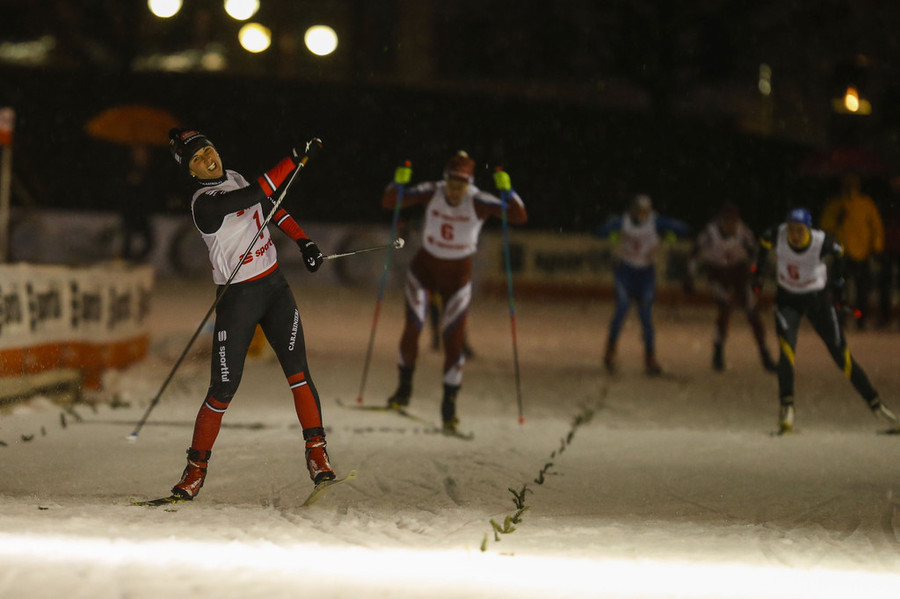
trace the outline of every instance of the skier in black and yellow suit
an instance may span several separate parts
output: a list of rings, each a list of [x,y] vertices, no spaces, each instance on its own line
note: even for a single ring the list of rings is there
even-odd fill
[[[900,428],[900,421],[881,401],[864,370],[851,356],[837,313],[837,307],[841,305],[843,288],[843,247],[822,230],[812,229],[810,212],[802,208],[790,210],[785,223],[765,232],[760,238],[761,250],[758,255],[754,275],[754,288],[759,290],[761,286],[761,271],[769,251],[775,249],[778,287],[776,293],[775,322],[780,349],[780,356],[777,369],[780,405],[780,433],[788,433],[793,430],[794,410],[794,364],[798,330],[801,319],[805,316],[827,347],[832,357],[876,416],[880,417],[895,427]],[[827,262],[828,257],[832,260],[832,271],[829,277]]]

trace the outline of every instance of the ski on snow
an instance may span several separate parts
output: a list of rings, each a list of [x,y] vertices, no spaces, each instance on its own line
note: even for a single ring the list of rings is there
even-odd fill
[[[314,489],[301,505],[305,507],[310,505],[320,499],[329,490],[333,487],[342,483],[354,480],[357,478],[357,469],[352,469],[345,477],[324,481],[315,485]]]
[[[375,412],[394,414],[427,427],[425,433],[441,434],[445,436],[462,440],[470,440],[474,439],[474,433],[464,433],[457,431],[446,431],[441,427],[435,426],[432,422],[411,413],[405,409],[400,407],[394,407],[383,405],[351,404],[346,404],[338,397],[336,401],[338,405],[346,409]]]
[[[159,507],[159,506],[176,504],[191,501],[190,499],[174,495],[151,500],[141,500],[143,501],[133,500],[131,503],[132,506],[138,506]]]
[[[301,505],[305,507],[310,505],[319,499],[333,486],[356,479],[358,474],[356,469],[352,469],[345,477],[321,482],[315,486],[313,490]],[[157,507],[187,502],[192,500],[172,494],[169,496],[151,500],[134,500],[130,503],[133,506]]]
[[[433,427],[433,423],[417,416],[400,407],[392,407],[384,405],[379,406],[375,405],[357,404],[346,404],[339,398],[336,400],[338,405],[347,409],[375,412],[392,413],[426,426]]]

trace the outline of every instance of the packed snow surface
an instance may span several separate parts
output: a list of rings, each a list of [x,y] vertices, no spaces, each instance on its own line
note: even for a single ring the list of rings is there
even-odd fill
[[[632,312],[622,336],[617,375],[609,376],[601,367],[610,303],[517,299],[516,316],[524,424],[519,423],[508,300],[476,293],[469,321],[469,341],[476,355],[468,361],[459,403],[461,429],[475,433],[472,441],[443,437],[425,424],[390,414],[349,409],[357,401],[376,299],[375,292],[311,284],[306,272],[290,274],[303,320],[311,371],[321,396],[332,462],[341,475],[358,468],[358,479],[336,487],[311,507],[300,506],[312,487],[305,469],[300,430],[282,371],[269,350],[250,359],[215,446],[205,487],[194,502],[159,508],[133,507],[131,501],[163,496],[180,477],[196,413],[208,384],[210,336],[203,334],[133,443],[125,442],[214,298],[211,282],[160,279],[151,308],[151,355],[131,369],[106,374],[104,389],[70,410],[41,397],[0,413],[0,597],[89,599],[363,597],[768,597],[900,597],[900,436],[886,435],[807,325],[802,328],[797,353],[796,434],[777,437],[776,377],[763,371],[746,322],[736,313],[726,348],[726,372],[710,369],[713,312],[710,306],[669,305],[656,307],[658,353],[669,377],[644,377],[639,323]],[[900,332],[848,330],[850,348],[888,404],[900,409]],[[396,359],[403,300],[396,289],[384,298],[364,398],[366,404],[383,404],[396,385]],[[410,411],[437,425],[441,388],[441,357],[424,331]]]

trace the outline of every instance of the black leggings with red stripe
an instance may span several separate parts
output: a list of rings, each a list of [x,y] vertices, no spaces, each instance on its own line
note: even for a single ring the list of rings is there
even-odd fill
[[[318,393],[308,371],[304,337],[298,309],[289,285],[281,272],[276,269],[273,273],[261,279],[234,284],[230,286],[216,308],[216,320],[213,334],[210,385],[205,399],[196,420],[192,448],[199,450],[211,450],[220,429],[222,416],[233,398],[241,381],[246,356],[257,325],[261,327],[281,366],[293,395],[295,407],[305,438],[324,435]]]

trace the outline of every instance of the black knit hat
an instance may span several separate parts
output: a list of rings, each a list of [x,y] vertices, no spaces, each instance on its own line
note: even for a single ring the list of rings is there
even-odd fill
[[[196,152],[207,145],[213,146],[212,142],[204,135],[197,131],[193,130],[173,128],[169,133],[169,146],[171,154],[177,163],[187,172],[190,159]]]

